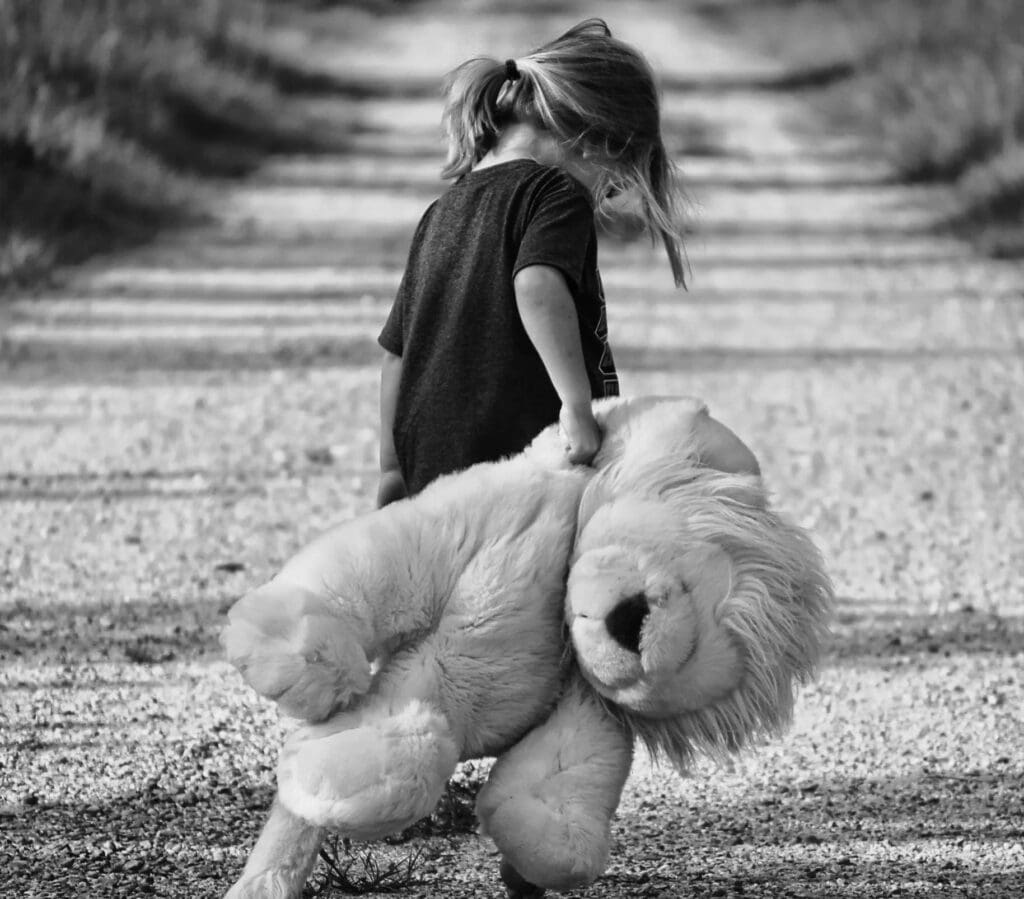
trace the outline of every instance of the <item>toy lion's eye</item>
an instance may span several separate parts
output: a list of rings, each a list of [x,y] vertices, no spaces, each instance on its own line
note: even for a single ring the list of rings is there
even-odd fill
[[[692,589],[688,581],[682,580],[680,583],[680,587],[683,593],[688,594],[692,593]]]
[[[612,611],[605,617],[605,625],[612,638],[623,647],[634,653],[639,653],[640,640],[642,627],[650,610],[647,598],[642,592],[620,601]]]

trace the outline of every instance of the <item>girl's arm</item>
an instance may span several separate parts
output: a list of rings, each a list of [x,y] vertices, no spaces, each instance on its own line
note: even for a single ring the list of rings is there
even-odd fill
[[[529,265],[516,274],[514,282],[518,310],[525,329],[540,357],[562,404],[560,422],[569,442],[569,461],[576,463],[589,464],[600,447],[601,435],[591,409],[592,393],[585,366],[579,332],[579,323],[572,297],[562,273],[551,265]]]
[[[407,491],[401,471],[394,442],[393,429],[398,390],[402,367],[402,358],[386,351],[382,366],[380,396],[380,452],[379,459],[381,473],[377,497],[378,509],[407,495]]]

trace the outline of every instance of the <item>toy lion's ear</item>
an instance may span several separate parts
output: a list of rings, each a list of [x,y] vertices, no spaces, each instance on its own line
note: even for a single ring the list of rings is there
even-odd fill
[[[668,458],[690,461],[725,473],[759,475],[760,469],[756,457],[737,435],[711,415],[705,402],[692,397],[646,397],[626,400],[603,401],[595,404],[595,413],[604,432],[602,447],[594,461],[595,467],[601,469],[617,463],[628,470],[636,470]]]
[[[581,532],[598,508],[623,495],[643,496],[666,500],[679,490],[688,495],[690,482],[713,471],[724,475],[715,480],[715,492],[722,498],[745,506],[765,508],[765,495],[760,480],[760,466],[754,454],[734,432],[712,417],[703,401],[686,397],[649,397],[639,399],[603,401],[594,407],[604,432],[602,447],[594,461],[597,471],[583,494],[578,510],[578,527]]]
[[[757,476],[761,474],[759,464],[753,453],[736,434],[720,422],[710,416],[706,406],[693,420],[694,435],[700,463],[709,468],[728,474],[744,474]]]

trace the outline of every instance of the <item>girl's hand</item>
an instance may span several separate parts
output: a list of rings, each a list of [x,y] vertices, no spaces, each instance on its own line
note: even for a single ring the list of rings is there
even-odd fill
[[[377,494],[377,508],[382,508],[391,503],[407,497],[407,489],[404,480],[400,471],[396,469],[382,471]]]
[[[600,447],[602,439],[601,431],[593,415],[591,405],[589,401],[576,404],[563,404],[560,414],[559,422],[568,444],[567,450],[569,462],[576,464],[590,464]]]

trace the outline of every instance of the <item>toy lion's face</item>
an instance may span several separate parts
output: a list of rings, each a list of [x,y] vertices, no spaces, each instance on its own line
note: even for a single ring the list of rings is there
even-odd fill
[[[724,456],[707,450],[710,419],[699,414],[673,435],[664,415],[645,431],[645,418],[622,438],[621,447],[594,479],[581,505],[580,528],[568,582],[566,616],[579,669],[592,686],[610,701],[610,708],[651,747],[684,766],[697,748],[713,754],[734,751],[756,736],[780,732],[791,715],[795,687],[813,675],[825,633],[832,591],[820,557],[805,533],[771,511],[753,456],[730,449],[727,470],[711,467]]]
[[[629,500],[606,505],[590,521],[568,584],[567,615],[580,669],[596,689],[619,706],[644,717],[661,718],[698,711],[730,695],[744,675],[744,648],[721,620],[737,579],[730,557],[722,550],[689,534],[657,503]]]

